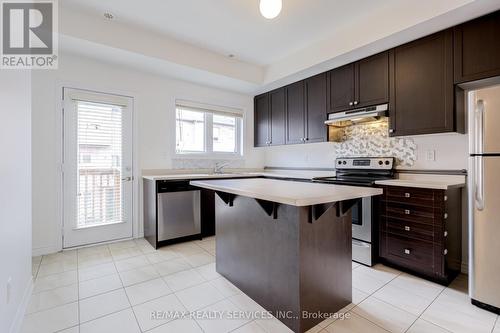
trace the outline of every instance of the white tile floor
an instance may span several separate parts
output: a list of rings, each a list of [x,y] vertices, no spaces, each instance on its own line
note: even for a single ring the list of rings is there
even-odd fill
[[[288,328],[275,319],[250,320],[245,318],[229,318],[227,314],[233,311],[263,311],[261,307],[215,271],[215,237],[167,247],[156,251],[143,239],[122,242],[70,251],[33,258],[33,269],[35,280],[34,290],[23,325],[22,332],[106,333],[111,332],[124,333],[149,332],[154,333],[177,332],[270,332],[289,332]],[[325,333],[359,332],[460,333],[500,333],[500,321],[496,315],[479,309],[471,305],[467,296],[467,278],[461,275],[447,288],[381,265],[370,268],[353,263],[353,303],[341,311],[346,319],[328,319],[309,331]],[[170,320],[166,318],[151,319],[151,311],[220,311],[225,314],[216,319],[199,318]]]

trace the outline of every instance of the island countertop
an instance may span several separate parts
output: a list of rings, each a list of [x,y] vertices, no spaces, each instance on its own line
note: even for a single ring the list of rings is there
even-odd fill
[[[305,182],[258,178],[252,178],[250,179],[230,179],[208,180],[198,180],[189,182],[191,185],[212,190],[264,200],[295,206],[307,206],[354,199],[379,195],[383,193],[382,189],[366,187],[360,187],[325,184]]]

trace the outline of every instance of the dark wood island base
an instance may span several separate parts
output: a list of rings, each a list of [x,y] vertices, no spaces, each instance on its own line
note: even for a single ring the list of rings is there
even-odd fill
[[[350,205],[354,201],[346,201],[308,206],[293,206],[216,191],[216,270],[246,294],[295,332],[304,332],[313,327],[350,303],[352,299],[352,278],[351,259],[352,255],[351,234],[351,218]]]

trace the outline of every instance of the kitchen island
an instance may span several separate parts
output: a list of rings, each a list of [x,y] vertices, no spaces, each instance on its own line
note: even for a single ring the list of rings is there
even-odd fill
[[[216,191],[216,270],[295,332],[304,332],[330,316],[351,302],[352,295],[351,242],[351,206],[360,198],[383,194],[381,189],[257,178],[250,179],[206,180],[191,181],[191,185]]]

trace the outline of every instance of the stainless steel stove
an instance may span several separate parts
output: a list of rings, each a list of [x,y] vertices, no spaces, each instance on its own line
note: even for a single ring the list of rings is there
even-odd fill
[[[335,162],[336,175],[331,177],[321,177],[312,179],[315,182],[353,186],[374,186],[377,180],[391,179],[394,178],[394,158],[390,157],[360,157],[358,158],[337,158]],[[373,219],[373,208],[374,210],[373,198],[364,198],[352,207],[352,245],[353,261],[355,261],[368,266],[372,266],[378,250],[376,239],[377,239],[376,226]]]

